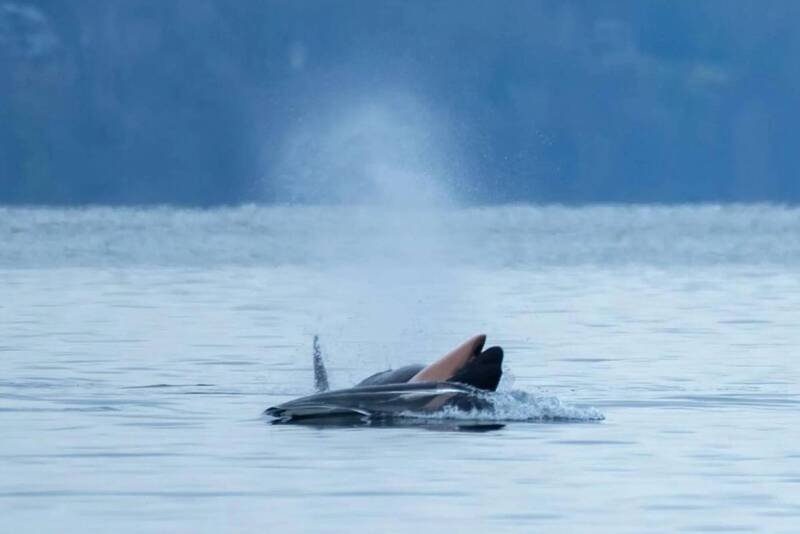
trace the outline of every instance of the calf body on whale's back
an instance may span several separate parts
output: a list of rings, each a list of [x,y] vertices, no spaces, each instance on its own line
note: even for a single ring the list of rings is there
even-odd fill
[[[502,374],[503,350],[498,346],[482,351],[486,339],[485,335],[478,335],[470,339],[440,359],[426,366],[412,365],[377,373],[367,378],[352,388],[334,391],[325,391],[328,382],[316,338],[315,343],[315,382],[320,393],[290,401],[268,409],[266,413],[276,417],[294,419],[348,414],[361,416],[390,415],[405,412],[432,412],[447,406],[465,410],[488,408],[489,403],[481,391],[495,391]]]
[[[499,347],[492,347],[482,352],[487,337],[483,334],[474,336],[438,360],[426,366],[420,365],[411,365],[374,374],[360,382],[357,386],[397,383],[445,382],[455,382],[470,385],[476,388],[489,391],[495,391],[502,375],[503,350]]]

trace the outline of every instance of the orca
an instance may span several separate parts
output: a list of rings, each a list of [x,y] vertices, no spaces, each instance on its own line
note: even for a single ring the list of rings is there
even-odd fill
[[[488,393],[496,390],[502,375],[503,349],[496,346],[483,350],[487,337],[481,334],[472,337],[443,357],[427,365],[410,365],[373,374],[351,388],[330,390],[329,382],[319,346],[318,336],[314,338],[314,376],[317,393],[296,399],[268,408],[265,413],[275,418],[274,422],[283,423],[333,418],[337,421],[357,419],[374,421],[394,418],[409,414],[430,414],[448,408],[465,411],[492,409]]]

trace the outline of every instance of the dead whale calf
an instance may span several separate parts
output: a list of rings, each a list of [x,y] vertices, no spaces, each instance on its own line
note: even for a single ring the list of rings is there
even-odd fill
[[[493,347],[483,350],[486,339],[486,335],[476,335],[440,359],[426,366],[412,365],[393,370],[382,371],[368,377],[352,388],[327,391],[328,381],[317,338],[314,342],[314,367],[315,383],[318,393],[293,400],[268,408],[265,413],[276,418],[280,422],[305,421],[316,418],[354,418],[385,419],[410,414],[429,414],[447,408],[466,411],[491,409],[491,403],[486,392],[495,391],[502,375],[503,350],[499,347]]]

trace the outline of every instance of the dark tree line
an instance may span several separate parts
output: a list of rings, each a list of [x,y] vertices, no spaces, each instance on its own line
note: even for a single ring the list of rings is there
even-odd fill
[[[795,131],[800,115],[800,36],[795,27],[800,17],[800,1],[708,0],[701,2],[662,0],[427,1],[283,0],[0,0],[0,202],[8,204],[165,203],[200,205],[275,200],[271,173],[287,132],[340,93],[383,91],[395,85],[420,96],[447,120],[464,164],[459,169],[468,187],[489,201],[627,202],[756,201],[800,201],[800,159]]]

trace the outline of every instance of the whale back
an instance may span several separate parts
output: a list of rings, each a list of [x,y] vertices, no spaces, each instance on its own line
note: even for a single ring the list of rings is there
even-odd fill
[[[356,387],[405,383],[409,382],[411,378],[420,372],[424,367],[423,365],[413,364],[396,369],[392,369],[379,372],[372,375],[359,382]]]

